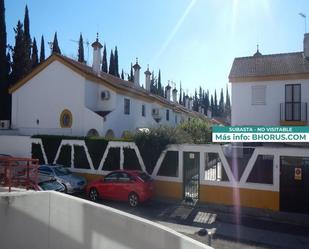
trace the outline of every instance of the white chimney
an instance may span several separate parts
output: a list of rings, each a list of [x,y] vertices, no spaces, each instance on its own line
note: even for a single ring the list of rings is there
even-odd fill
[[[138,63],[138,58],[136,58],[136,63],[133,67],[134,71],[134,83],[136,86],[140,86],[140,70],[141,68]]]
[[[212,114],[211,110],[208,109],[207,112],[207,116],[210,120],[212,118]]]
[[[147,69],[144,73],[145,73],[145,82],[146,90],[150,92],[151,84],[151,78],[150,80],[151,72],[149,70],[149,66],[148,64]]]
[[[93,71],[97,73],[98,75],[100,72],[101,56],[101,48],[103,47],[101,43],[99,42],[98,37],[98,32],[97,35],[96,42],[92,43],[93,51],[93,62],[92,67]]]
[[[189,99],[189,108],[187,109],[192,110],[193,108],[193,99],[191,96]]]
[[[309,60],[309,33],[306,33],[304,36],[304,43],[303,41],[304,45],[304,54],[305,58],[308,58]]]
[[[189,108],[189,97],[187,94],[185,97],[185,106],[188,110]]]
[[[172,92],[172,96],[174,104],[175,103],[177,103],[177,90],[175,87]]]
[[[166,91],[166,99],[170,101],[171,95],[171,87],[169,84],[165,87]]]

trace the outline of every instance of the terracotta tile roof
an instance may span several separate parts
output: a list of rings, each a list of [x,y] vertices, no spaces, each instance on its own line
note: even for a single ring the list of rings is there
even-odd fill
[[[309,60],[305,58],[302,52],[295,52],[293,53],[274,54],[268,55],[263,55],[253,56],[247,57],[235,58],[229,76],[230,80],[233,78],[249,77],[272,76],[280,75],[299,74],[304,74],[309,73]]]
[[[149,97],[150,99],[155,100],[168,106],[176,111],[180,112],[184,112],[196,117],[203,118],[201,119],[206,119],[206,116],[200,113],[193,111],[189,110],[183,106],[177,103],[167,100],[167,99],[149,92],[142,87],[135,85],[133,82],[127,81],[104,72],[100,72],[100,74],[96,74],[91,67],[83,63],[77,61],[65,56],[57,54],[52,55],[64,60],[71,65],[86,74],[95,77],[116,88],[124,90],[127,92],[134,93],[138,95],[141,95],[145,97]]]

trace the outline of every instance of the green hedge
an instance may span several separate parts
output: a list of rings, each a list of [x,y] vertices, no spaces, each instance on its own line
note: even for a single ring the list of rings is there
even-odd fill
[[[32,158],[34,158],[39,159],[39,163],[41,164],[45,164],[45,163],[42,150],[41,147],[41,145],[40,144],[36,144],[32,143],[32,150],[31,148]]]

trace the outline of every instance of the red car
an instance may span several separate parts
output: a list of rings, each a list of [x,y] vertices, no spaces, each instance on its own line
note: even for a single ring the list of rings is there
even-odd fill
[[[105,176],[104,178],[96,181],[91,182],[87,185],[86,190],[87,194],[92,201],[96,201],[101,198],[102,199],[107,199],[121,201],[128,201],[129,205],[133,207],[152,198],[153,194],[153,184],[152,179],[149,175],[144,172],[140,171],[135,171],[122,170],[118,171],[114,171]]]

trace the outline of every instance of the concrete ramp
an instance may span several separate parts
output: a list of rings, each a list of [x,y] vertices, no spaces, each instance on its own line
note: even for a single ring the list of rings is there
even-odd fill
[[[141,249],[183,249],[188,248],[192,249],[211,248],[207,246],[180,234],[166,227],[124,212],[115,209],[67,195],[55,192],[21,192],[3,193],[0,193],[0,248],[3,249],[19,248],[24,249],[84,249],[124,249],[128,248]]]

